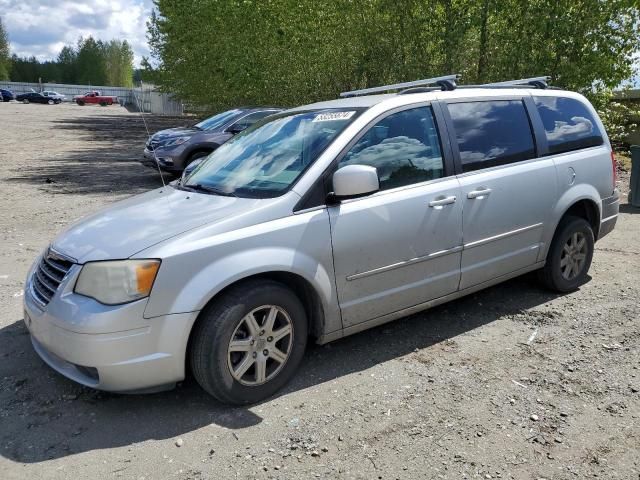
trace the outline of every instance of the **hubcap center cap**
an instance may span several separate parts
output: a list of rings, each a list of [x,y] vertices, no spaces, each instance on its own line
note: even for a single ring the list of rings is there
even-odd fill
[[[259,338],[256,342],[255,346],[255,350],[257,351],[261,351],[264,350],[267,345],[267,343],[266,339],[262,338]]]

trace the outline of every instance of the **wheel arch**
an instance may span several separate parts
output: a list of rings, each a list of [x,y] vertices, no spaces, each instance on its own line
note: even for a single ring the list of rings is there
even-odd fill
[[[601,203],[600,196],[596,189],[592,186],[583,184],[575,187],[564,193],[556,204],[553,214],[554,221],[546,231],[544,239],[545,248],[541,253],[541,257],[537,259],[541,261],[545,260],[552,241],[563,219],[569,216],[575,216],[586,219],[591,226],[594,234],[594,238],[597,240],[600,227],[601,211]]]
[[[315,339],[319,338],[323,332],[325,317],[323,303],[319,293],[313,285],[303,276],[289,271],[281,270],[271,270],[258,273],[251,274],[235,280],[217,291],[214,295],[210,297],[192,325],[189,332],[185,353],[185,362],[189,361],[193,338],[196,327],[201,320],[203,311],[210,305],[219,299],[227,292],[243,284],[254,281],[266,280],[274,281],[282,284],[292,290],[302,303],[307,317],[309,336]],[[189,369],[189,365],[185,364],[185,371]]]

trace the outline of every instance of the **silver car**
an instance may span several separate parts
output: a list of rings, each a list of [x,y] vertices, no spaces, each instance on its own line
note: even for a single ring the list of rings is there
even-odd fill
[[[592,106],[580,94],[544,88],[544,82],[531,80],[470,88],[456,87],[452,78],[389,86],[345,94],[344,98],[291,109],[256,124],[223,145],[182,181],[123,201],[69,226],[36,260],[28,275],[24,297],[25,319],[35,350],[53,369],[82,384],[109,391],[136,392],[171,388],[190,369],[201,386],[219,400],[233,404],[253,403],[272,395],[291,378],[303,357],[308,340],[325,343],[468,294],[536,269],[547,286],[559,292],[572,291],[586,280],[596,241],[614,229],[618,213],[615,164],[604,128]],[[368,94],[394,89],[401,92],[379,95]]]

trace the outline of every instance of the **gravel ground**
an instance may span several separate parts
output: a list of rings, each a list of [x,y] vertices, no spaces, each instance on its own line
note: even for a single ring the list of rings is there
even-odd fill
[[[559,296],[540,289],[532,277],[519,278],[477,294],[322,347],[312,345],[295,380],[275,398],[249,408],[230,408],[214,402],[190,378],[170,392],[144,396],[111,395],[80,387],[49,369],[33,352],[22,320],[21,295],[24,276],[35,255],[69,222],[118,199],[159,186],[159,174],[138,164],[146,134],[139,116],[118,107],[44,106],[0,103],[2,146],[0,153],[0,348],[0,478],[5,479],[103,479],[334,478],[389,479],[430,478],[601,479],[640,479],[640,302],[640,211],[624,204],[616,231],[597,244],[590,281],[575,293]],[[185,120],[150,118],[152,130]],[[629,175],[621,173],[621,188],[625,190]]]

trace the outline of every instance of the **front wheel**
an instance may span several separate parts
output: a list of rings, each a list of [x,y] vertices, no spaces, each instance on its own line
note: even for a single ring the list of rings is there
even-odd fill
[[[48,106],[49,105],[53,105],[55,103],[54,100],[50,99],[47,101]]]
[[[286,384],[292,376],[303,358],[307,337],[307,317],[303,306],[298,297],[287,287],[277,282],[265,280],[247,282],[233,288],[211,304],[203,311],[192,334],[190,353],[191,366],[194,376],[203,389],[222,402],[235,405],[255,403],[272,395]]]
[[[30,103],[28,99],[23,99],[22,102],[23,104],[27,104]]]
[[[559,292],[569,292],[576,289],[585,282],[592,259],[594,250],[594,235],[590,224],[584,218],[569,216],[560,223],[550,246],[545,266],[540,272],[541,281],[549,288]]]
[[[76,100],[77,105],[82,106],[84,106],[85,102],[80,100]]]

